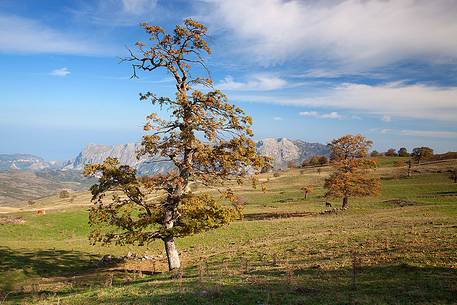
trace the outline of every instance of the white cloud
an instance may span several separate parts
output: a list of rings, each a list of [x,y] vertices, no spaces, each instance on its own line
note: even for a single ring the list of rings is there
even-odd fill
[[[341,119],[344,117],[336,112],[333,112],[321,114],[321,113],[314,111],[306,111],[304,112],[299,112],[300,117],[301,116],[318,118],[323,119]]]
[[[289,85],[287,81],[278,77],[273,75],[263,74],[256,74],[249,76],[247,82],[240,82],[236,81],[230,76],[226,77],[221,81],[214,86],[223,90],[242,91],[268,91],[286,88]]]
[[[102,26],[131,26],[140,24],[142,22],[151,20],[153,16],[160,16],[161,13],[164,13],[157,4],[158,0],[92,0],[94,1],[82,2],[79,8],[71,10],[74,16],[83,22],[88,22]]]
[[[356,120],[362,120],[362,117],[361,117],[357,115],[353,115],[352,114],[351,119]]]
[[[235,34],[230,38],[238,48],[264,64],[274,63],[288,60],[298,55],[306,54],[337,61],[348,66],[356,64],[365,68],[383,65],[407,58],[421,56],[436,59],[457,58],[457,6],[454,0],[428,1],[424,0],[380,1],[363,1],[357,0],[335,1],[263,0],[210,0],[205,4],[211,12],[207,20],[215,29],[220,28]]]
[[[425,130],[415,130],[405,129],[401,130],[382,128],[372,128],[369,131],[373,132],[377,132],[383,134],[387,134],[387,133],[395,135],[413,137],[418,137],[439,138],[457,138],[457,132],[455,131],[447,131]]]
[[[62,68],[56,69],[50,72],[50,75],[61,77],[64,77],[70,74],[71,72],[67,69],[69,68],[64,67]]]
[[[438,137],[439,138],[457,138],[457,132],[451,131],[440,131],[420,130],[401,130],[400,133],[401,135],[406,136],[427,137],[434,138]]]
[[[283,120],[282,117],[273,117],[273,120],[276,121],[282,121]]]
[[[341,115],[336,112],[329,112],[331,113],[323,114],[319,117],[326,119],[324,118],[333,119],[341,119],[342,117]]]
[[[138,15],[142,15],[149,12],[156,7],[157,3],[157,0],[122,0],[123,8],[125,12],[132,14]]]
[[[394,129],[382,128],[373,128],[369,130],[372,132],[378,132],[382,134],[386,134],[392,132],[393,130]]]
[[[356,110],[359,113],[368,113],[374,115],[416,119],[425,119],[447,121],[457,121],[457,87],[443,87],[429,86],[421,84],[407,85],[398,82],[379,85],[373,85],[350,83],[343,84],[313,97],[281,96],[277,95],[273,97],[269,96],[237,96],[237,99],[246,101],[272,103],[287,105],[322,107],[330,107],[342,109]]]
[[[54,53],[77,54],[89,55],[98,54],[106,54],[107,50],[95,43],[86,39],[76,37],[72,34],[55,30],[31,19],[14,16],[4,15],[0,15],[0,52],[17,53]]]
[[[299,112],[300,117],[301,116],[305,116],[318,117],[319,115],[319,113],[315,111],[305,111],[303,112]]]
[[[316,69],[311,69],[295,75],[292,75],[292,77],[301,78],[335,78],[343,76],[345,74],[341,71],[334,70]]]
[[[381,120],[384,122],[391,122],[392,118],[392,117],[388,115],[384,115]]]

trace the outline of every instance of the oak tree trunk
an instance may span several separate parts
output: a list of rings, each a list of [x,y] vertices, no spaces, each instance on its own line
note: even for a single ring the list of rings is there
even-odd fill
[[[168,263],[169,271],[180,268],[180,260],[178,251],[175,244],[173,235],[171,235],[171,232],[168,232],[170,235],[163,237],[164,244],[166,252]],[[177,204],[174,200],[169,200],[169,203],[165,207],[164,228],[169,231],[174,227],[174,216],[176,212],[176,208]],[[175,190],[175,192],[180,193],[180,187],[178,186]]]
[[[169,270],[171,271],[177,269],[179,269],[181,266],[179,254],[176,247],[173,236],[168,236],[163,239],[167,256]]]
[[[343,200],[342,209],[347,209],[348,207],[348,197],[344,197]]]

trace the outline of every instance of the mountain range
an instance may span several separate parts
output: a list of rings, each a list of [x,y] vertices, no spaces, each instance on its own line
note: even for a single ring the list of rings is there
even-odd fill
[[[63,169],[82,170],[85,164],[100,163],[108,157],[115,157],[122,163],[136,168],[140,175],[152,174],[159,172],[165,172],[173,167],[170,162],[158,162],[153,158],[143,157],[137,158],[137,152],[140,148],[140,144],[131,144],[107,145],[93,144],[87,145],[79,155],[72,161],[66,162]],[[273,159],[273,165],[275,169],[282,169],[286,168],[289,160],[298,164],[305,160],[316,155],[323,155],[328,156],[329,150],[327,146],[319,143],[309,143],[298,140],[290,140],[286,138],[267,138],[261,140],[256,143],[257,152],[261,155],[268,156]]]
[[[59,168],[60,164],[56,161],[46,161],[42,158],[34,155],[28,154],[0,154],[0,171],[15,170],[32,170],[36,171],[41,170],[52,168]]]
[[[42,158],[27,154],[0,154],[0,205],[7,203],[9,204],[54,194],[63,188],[77,190],[88,189],[86,188],[96,180],[81,176],[81,172],[86,164],[101,163],[108,157],[113,157],[118,159],[120,163],[134,167],[140,175],[147,175],[162,172],[166,172],[173,167],[172,163],[167,161],[157,162],[154,158],[144,157],[137,158],[137,151],[141,148],[139,144],[130,143],[114,145],[88,144],[73,160],[62,163],[51,161],[46,161]],[[265,138],[256,143],[257,152],[261,155],[268,156],[273,159],[273,168],[278,169],[285,169],[290,161],[299,164],[304,160],[316,155],[329,155],[329,150],[327,146],[319,143],[309,143],[298,140],[290,140],[286,138]]]
[[[30,170],[34,171],[53,170],[72,170],[81,171],[86,164],[100,163],[109,157],[117,158],[121,164],[128,165],[137,169],[138,173],[142,175],[160,172],[165,172],[173,166],[167,161],[158,162],[152,158],[144,156],[137,158],[137,152],[140,148],[140,144],[130,143],[128,144],[105,145],[99,144],[89,144],[73,159],[65,162],[61,164],[55,161],[46,161],[42,158],[33,155],[23,154],[11,154],[13,155],[0,154],[0,171],[15,170]],[[298,164],[311,157],[317,155],[329,156],[329,150],[327,146],[319,143],[310,143],[299,140],[292,140],[285,138],[266,138],[256,142],[256,147],[258,154],[271,157],[273,160],[273,165],[275,169],[284,169],[290,161],[294,162]]]

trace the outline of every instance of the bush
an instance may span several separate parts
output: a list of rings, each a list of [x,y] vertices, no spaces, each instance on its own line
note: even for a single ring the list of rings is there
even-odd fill
[[[281,175],[281,173],[279,172],[274,172],[273,175],[273,177],[280,177]]]
[[[297,166],[295,161],[292,160],[287,162],[287,167],[290,169],[296,168]]]
[[[377,151],[375,150],[371,152],[370,155],[372,157],[377,157],[382,155]]]
[[[326,156],[323,156],[319,157],[319,164],[322,166],[327,164],[328,162],[328,158]]]
[[[59,197],[60,198],[69,198],[70,196],[70,192],[67,190],[62,190],[61,192],[60,190]]]
[[[385,156],[393,157],[398,156],[398,155],[395,149],[391,148],[392,149],[388,149],[386,153],[385,151]]]
[[[409,157],[410,155],[407,150],[407,149],[403,147],[399,149],[398,152],[398,156],[401,157]]]

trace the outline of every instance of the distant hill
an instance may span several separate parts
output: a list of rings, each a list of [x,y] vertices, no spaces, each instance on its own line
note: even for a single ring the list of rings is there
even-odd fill
[[[0,172],[0,205],[14,206],[25,200],[31,200],[46,196],[52,195],[57,193],[63,189],[70,189],[76,191],[85,190],[97,180],[90,178],[83,177],[79,171],[64,171],[47,169],[42,171],[22,170],[13,170]]]
[[[29,154],[0,154],[0,171],[17,170],[41,170],[45,169],[58,167],[57,162],[49,162],[40,157]]]
[[[46,161],[42,158],[31,154],[0,154],[0,205],[15,205],[22,201],[34,199],[55,194],[64,189],[80,190],[87,189],[96,179],[83,177],[80,171],[60,171],[61,166],[58,162]]]

